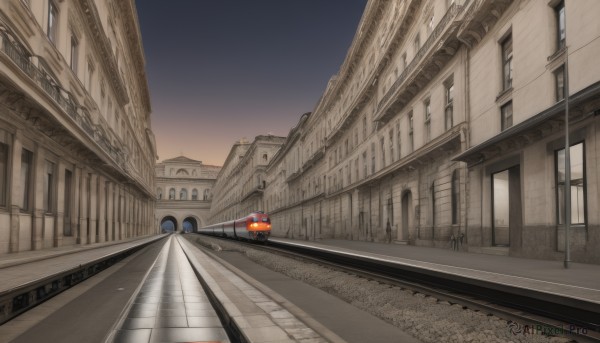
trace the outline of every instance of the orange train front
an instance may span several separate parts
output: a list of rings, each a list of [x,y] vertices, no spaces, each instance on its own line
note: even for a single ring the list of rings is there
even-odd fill
[[[235,220],[210,225],[199,229],[198,233],[225,237],[246,240],[266,242],[271,232],[271,222],[268,215],[261,211],[255,211],[245,217]]]

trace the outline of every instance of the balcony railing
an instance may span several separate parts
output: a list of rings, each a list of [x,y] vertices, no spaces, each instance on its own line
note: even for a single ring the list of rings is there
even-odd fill
[[[449,23],[453,20],[463,6],[455,3],[451,5],[451,6],[435,28],[409,64],[403,71],[381,100],[378,107],[378,113],[389,103],[391,99],[400,87],[413,72],[433,45],[444,32]]]
[[[20,69],[44,91],[50,98],[56,102],[59,106],[89,137],[93,141],[112,158],[116,165],[120,166],[122,170],[125,170],[125,158],[122,152],[111,144],[107,137],[95,129],[95,125],[89,120],[89,112],[83,107],[78,106],[69,96],[67,92],[59,86],[42,70],[33,63],[30,56],[26,52],[13,42],[4,34],[0,34],[0,38],[2,45],[1,51],[12,60],[15,64]],[[83,114],[77,110],[83,111]]]

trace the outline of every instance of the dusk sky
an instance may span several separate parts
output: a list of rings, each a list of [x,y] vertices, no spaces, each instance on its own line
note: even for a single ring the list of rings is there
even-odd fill
[[[183,155],[214,165],[222,165],[233,143],[245,136],[250,142],[257,135],[270,133],[285,137],[303,113],[312,111],[323,92],[330,77],[337,73],[343,62],[356,30],[367,0],[136,0],[142,34],[152,106],[152,127],[156,136],[159,161]]]

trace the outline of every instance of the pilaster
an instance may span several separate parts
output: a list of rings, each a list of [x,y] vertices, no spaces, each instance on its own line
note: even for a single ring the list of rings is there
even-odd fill
[[[80,181],[79,186],[80,190],[79,205],[80,210],[79,213],[79,231],[78,244],[90,244],[88,232],[89,231],[88,222],[89,196],[89,176],[86,171],[81,168],[77,168],[78,173],[80,176]]]
[[[66,167],[63,161],[59,161],[57,168],[57,192],[56,213],[54,229],[54,247],[60,246],[62,242],[65,222],[64,223],[65,203],[65,179]]]
[[[107,232],[106,241],[114,241],[113,229],[114,231],[114,183],[110,181],[106,183],[107,187],[106,186],[107,192],[107,216],[106,214],[107,222]]]
[[[92,244],[97,242],[97,227],[98,199],[97,191],[98,185],[98,177],[96,174],[90,173],[89,176],[90,181],[89,182],[90,187],[89,202],[89,243]]]
[[[100,175],[97,179],[98,179],[97,193],[98,209],[97,218],[98,222],[97,235],[97,242],[105,242],[106,238],[106,210],[107,212],[106,203],[106,181],[105,177]]]
[[[12,178],[9,183],[11,187],[10,225],[10,229],[9,252],[19,252],[19,241],[20,219],[20,203],[22,200],[22,194],[24,185],[22,185],[19,178],[21,174],[21,159],[23,146],[18,133],[16,134],[12,147],[12,173],[11,171]]]
[[[45,165],[45,149],[38,145],[36,148],[36,152],[34,156],[35,160],[34,177],[34,204],[31,239],[32,239],[32,250],[39,250],[43,248],[44,220],[45,213],[44,204],[44,194],[46,170]],[[48,192],[52,192],[51,188]]]

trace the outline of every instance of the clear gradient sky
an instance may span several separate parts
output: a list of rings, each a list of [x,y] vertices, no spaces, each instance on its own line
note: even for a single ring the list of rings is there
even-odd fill
[[[146,68],[150,89],[152,109],[152,125],[157,141],[159,161],[183,155],[214,165],[222,165],[233,143],[244,136],[250,141],[257,135],[270,133],[285,137],[303,113],[313,110],[331,76],[337,73],[343,62],[357,28],[367,0],[136,0],[146,60]]]

